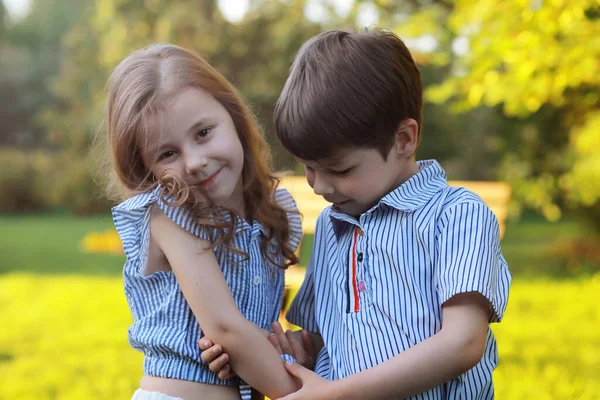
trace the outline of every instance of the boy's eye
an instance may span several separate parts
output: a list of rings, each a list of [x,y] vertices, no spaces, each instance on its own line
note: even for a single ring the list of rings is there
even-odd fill
[[[160,161],[168,158],[174,155],[175,153],[175,151],[170,150],[168,151],[162,152],[158,157],[158,161]]]
[[[197,133],[198,138],[204,138],[208,136],[211,130],[210,128],[204,128],[200,130]]]
[[[337,171],[339,170],[332,170],[332,174],[333,173],[337,175],[342,175],[346,174],[350,172],[352,168],[346,168],[348,169]]]

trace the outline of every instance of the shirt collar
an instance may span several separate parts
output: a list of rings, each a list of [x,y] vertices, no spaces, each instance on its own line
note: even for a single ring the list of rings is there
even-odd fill
[[[401,211],[408,212],[413,212],[421,208],[435,196],[439,192],[448,186],[445,172],[438,162],[434,160],[417,161],[419,171],[398,187],[384,197],[373,207],[363,214],[375,212],[383,204]],[[331,207],[330,217],[332,218],[336,232],[343,227],[335,225],[343,225],[343,222],[354,224],[357,222],[355,218],[338,210],[334,207]]]
[[[252,224],[248,223],[246,220],[240,219],[239,218],[239,222],[241,226],[241,231],[246,231],[244,230],[250,229],[251,235],[252,237],[257,236],[261,234],[265,237],[267,237],[269,232],[269,230],[268,229],[264,227],[262,223],[255,219],[252,220]]]

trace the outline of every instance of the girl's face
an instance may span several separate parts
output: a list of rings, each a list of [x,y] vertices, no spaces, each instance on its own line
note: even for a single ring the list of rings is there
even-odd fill
[[[150,129],[145,145],[142,149],[144,164],[157,179],[165,172],[178,176],[190,186],[199,185],[206,189],[213,200],[218,204],[234,210],[244,216],[242,173],[244,154],[236,129],[229,113],[214,97],[203,89],[189,88],[167,103],[161,120],[154,118],[151,122],[163,129]]]

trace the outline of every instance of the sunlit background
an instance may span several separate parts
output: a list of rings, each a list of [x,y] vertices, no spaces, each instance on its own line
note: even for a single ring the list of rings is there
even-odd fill
[[[508,213],[502,246],[514,277],[505,321],[493,327],[499,343],[500,365],[495,373],[497,399],[600,399],[600,127],[600,2],[596,0],[245,0],[0,0],[0,324],[0,400],[129,399],[141,375],[141,355],[128,346],[126,332],[131,320],[124,297],[120,274],[124,258],[109,215],[110,202],[103,198],[99,180],[106,171],[97,171],[93,137],[101,133],[105,82],[113,67],[133,50],[153,42],[170,42],[198,51],[239,88],[258,117],[273,147],[275,167],[302,172],[273,136],[272,111],[293,56],[306,39],[328,28],[354,25],[386,27],[403,37],[418,61],[426,91],[424,134],[417,158],[438,158],[452,180],[507,182],[511,188],[510,198],[503,206]],[[309,246],[304,246],[302,264],[306,264]]]

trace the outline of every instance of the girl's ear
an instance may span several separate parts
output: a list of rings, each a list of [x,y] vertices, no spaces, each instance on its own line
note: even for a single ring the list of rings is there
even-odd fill
[[[394,148],[399,156],[411,157],[416,151],[419,139],[419,131],[417,122],[411,117],[400,122],[395,135],[395,143]]]

